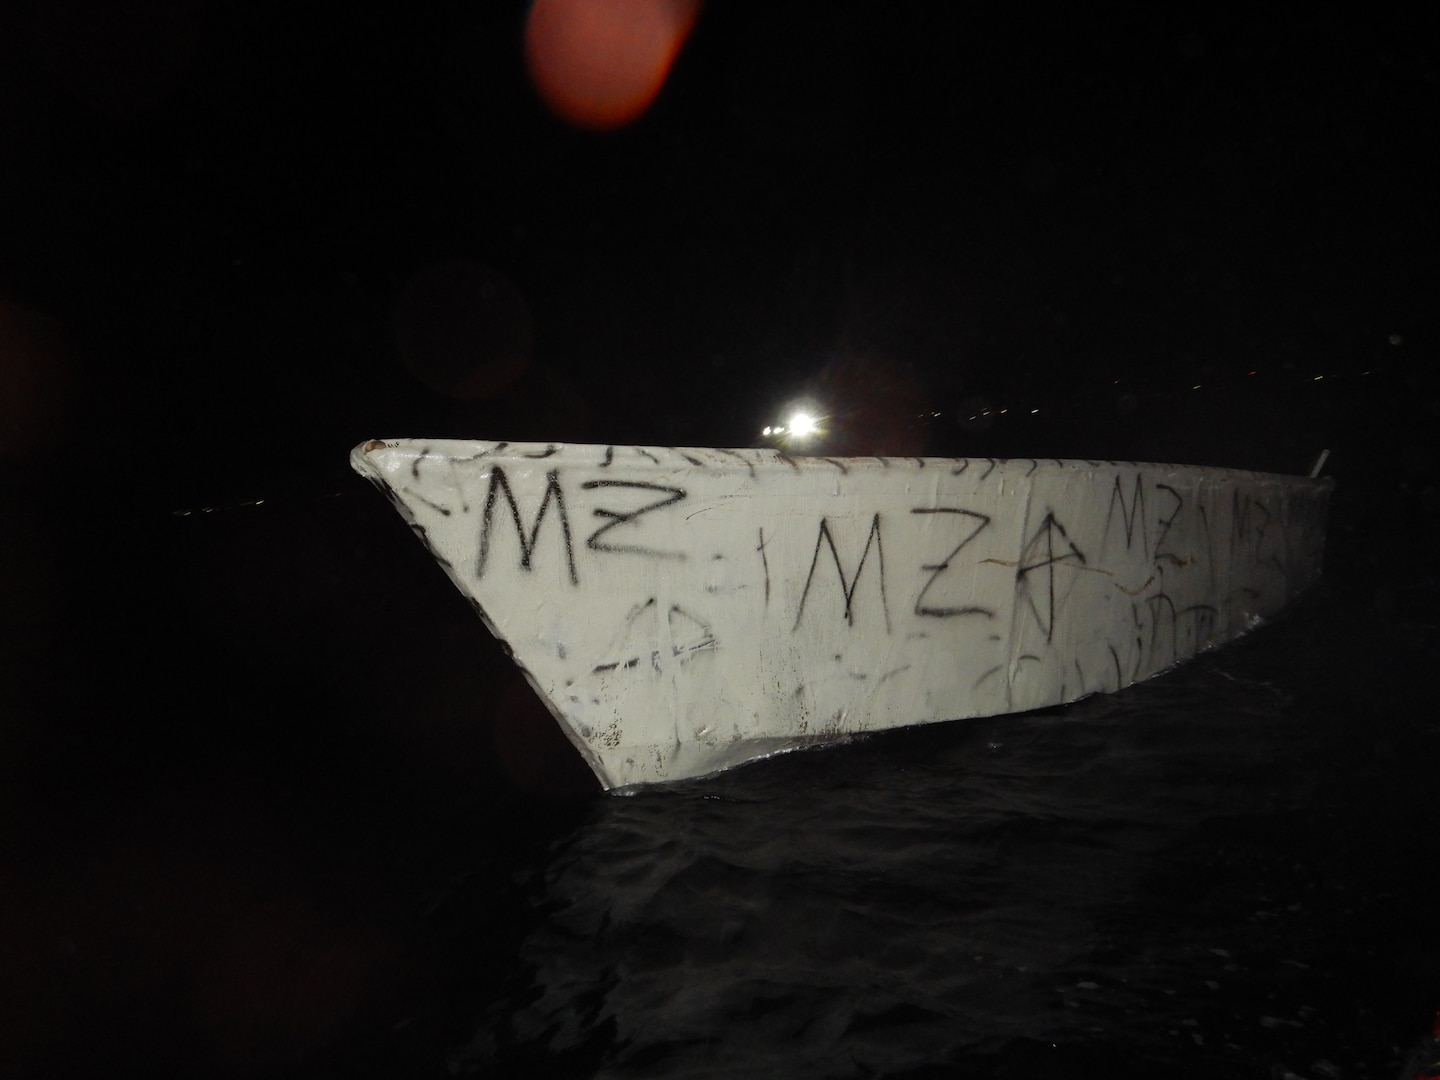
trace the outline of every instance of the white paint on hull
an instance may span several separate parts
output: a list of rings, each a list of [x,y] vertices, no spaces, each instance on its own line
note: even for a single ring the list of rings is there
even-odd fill
[[[1319,575],[1329,481],[1197,467],[1111,462],[964,459],[788,458],[772,451],[389,439],[357,446],[351,464],[384,489],[512,656],[607,789],[699,776],[810,743],[877,729],[1035,709],[1120,689],[1246,631],[1290,602]]]

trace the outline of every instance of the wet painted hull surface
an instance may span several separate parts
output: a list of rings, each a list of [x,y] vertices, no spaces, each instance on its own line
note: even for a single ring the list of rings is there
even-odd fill
[[[877,729],[1035,709],[1122,688],[1242,633],[1286,606],[1319,575],[1329,481],[1199,467],[1113,462],[962,459],[788,458],[773,451],[406,440],[357,446],[352,465],[384,489],[515,660],[605,787],[616,788],[699,776],[792,748]]]

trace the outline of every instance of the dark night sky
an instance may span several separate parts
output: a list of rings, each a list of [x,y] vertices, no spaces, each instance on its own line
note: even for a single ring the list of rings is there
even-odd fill
[[[171,501],[254,497],[278,481],[271,455],[317,475],[343,467],[344,449],[364,437],[401,434],[745,445],[797,387],[905,383],[903,401],[945,414],[918,438],[930,452],[1201,457],[1216,463],[1302,469],[1328,431],[1317,407],[1276,445],[1257,438],[1281,391],[1289,412],[1304,380],[1409,364],[1433,342],[1436,62],[1418,26],[1364,19],[1019,13],[948,6],[900,13],[884,5],[716,5],[703,12],[655,107],[633,126],[604,136],[572,130],[548,114],[528,85],[522,55],[523,6],[426,3],[384,16],[159,0],[114,9],[70,1],[8,8],[0,76],[0,294],[67,358],[65,384],[44,430],[62,439],[155,439],[186,448]],[[1193,426],[1219,438],[1159,439],[1191,384],[1233,385],[1253,369],[1269,382],[1263,408],[1184,404]],[[1052,417],[1052,425],[965,432],[952,421],[976,401]],[[460,315],[467,295],[488,287],[489,308]]]
[[[266,1075],[263,1036],[298,1061],[349,1027],[277,1029],[268,993],[206,979],[226,965],[275,987],[326,948],[370,973],[336,982],[335,1014],[404,989],[417,964],[432,981],[489,961],[471,937],[413,941],[418,892],[475,872],[477,843],[506,844],[538,797],[567,799],[594,783],[484,629],[381,498],[347,469],[349,448],[374,436],[751,446],[791,396],[809,392],[835,414],[836,452],[1112,457],[1302,471],[1327,446],[1336,480],[1327,574],[1383,613],[1426,593],[1392,583],[1436,524],[1437,124],[1440,68],[1429,27],[1393,16],[1227,15],[1164,4],[1140,14],[1008,5],[709,2],[650,112],[609,135],[574,130],[550,114],[526,82],[522,3],[417,1],[389,10],[207,0],[0,0],[0,922],[16,946],[1,965],[0,1069],[55,1051],[82,1075],[104,1074],[129,1055]]]

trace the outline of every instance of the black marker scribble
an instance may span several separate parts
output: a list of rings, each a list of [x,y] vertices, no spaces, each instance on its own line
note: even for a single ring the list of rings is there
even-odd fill
[[[665,448],[680,456],[686,461],[693,466],[702,467],[707,467],[708,463],[702,459],[696,457],[676,447],[670,446],[665,447]]]
[[[508,442],[502,441],[496,443],[493,447],[465,457],[457,457],[452,460],[458,464],[462,464],[480,460],[486,457],[501,453],[509,446]]]
[[[586,546],[592,550],[602,552],[647,555],[666,558],[686,558],[683,552],[665,551],[634,545],[620,545],[601,541],[600,537],[615,527],[631,523],[643,515],[658,510],[682,500],[687,496],[684,489],[643,481],[591,480],[583,483],[582,488],[589,490],[603,488],[622,488],[665,493],[664,497],[632,511],[618,511],[598,507],[593,510],[594,516],[610,519],[607,523],[600,526],[587,538]]]
[[[1039,528],[1022,549],[1020,564],[1017,568],[1017,597],[1026,603],[1049,642],[1053,637],[1056,613],[1056,565],[1063,562],[1077,562],[1083,566],[1087,561],[1084,555],[1069,537],[1064,527],[1051,512],[1047,512]],[[1032,583],[1030,575],[1037,570],[1047,570],[1044,590],[1037,591]]]
[[[559,483],[557,470],[552,469],[548,472],[546,490],[527,538],[520,511],[503,468],[497,465],[491,470],[481,527],[481,539],[477,565],[477,577],[484,577],[489,555],[494,507],[499,496],[503,495],[509,506],[511,519],[521,548],[520,568],[527,571],[533,570],[532,559],[541,526],[552,501],[556,506],[566,554],[569,578],[572,585],[578,585],[572,540],[563,492]]]
[[[844,617],[849,625],[854,625],[853,599],[873,545],[877,556],[882,608],[887,634],[891,630],[885,586],[883,543],[881,538],[880,515],[877,511],[873,517],[866,543],[853,577],[848,582],[826,517],[821,519],[811,563],[802,594],[793,629],[798,628],[803,615],[819,558],[822,543],[828,545],[840,582],[845,602]]]
[[[408,486],[402,489],[407,496],[421,503],[444,516],[448,517],[452,514],[452,510],[435,502],[413,490]]]
[[[704,650],[713,649],[718,646],[713,630],[703,618],[672,603],[667,614],[667,620],[671,645],[671,654],[675,657],[686,658],[691,654]],[[685,628],[688,622],[690,629]]]
[[[759,528],[757,549],[761,556],[764,575],[764,597],[767,608],[770,599],[771,589],[768,567],[768,560],[765,550],[766,544],[763,527]]]
[[[924,605],[925,597],[940,575],[949,569],[951,562],[959,552],[990,524],[991,519],[989,515],[961,508],[945,507],[921,507],[912,509],[912,514],[957,514],[972,520],[966,524],[973,525],[954,548],[938,564],[924,565],[920,569],[932,572],[916,599],[914,609],[915,615],[942,618],[972,615],[983,615],[989,618],[994,618],[994,610],[977,606],[938,607]]]
[[[1155,552],[1153,559],[1158,562],[1162,559],[1168,559],[1174,564],[1183,565],[1184,561],[1176,553],[1162,552],[1160,549],[1172,525],[1185,505],[1185,500],[1176,489],[1166,484],[1156,483],[1156,489],[1168,493],[1176,500],[1176,504],[1168,518],[1163,519],[1160,523],[1160,529],[1155,542]]]
[[[1139,523],[1142,542],[1142,550],[1148,550],[1148,532],[1145,515],[1145,495],[1141,474],[1137,473],[1134,478],[1133,491],[1128,505],[1118,474],[1114,479],[1104,532],[1108,536],[1113,519],[1117,503],[1124,528],[1127,551],[1132,547],[1136,524]]]
[[[746,466],[751,477],[755,477],[755,465],[753,460],[742,455],[731,449],[721,448],[715,448],[717,452],[733,457],[742,462]]]

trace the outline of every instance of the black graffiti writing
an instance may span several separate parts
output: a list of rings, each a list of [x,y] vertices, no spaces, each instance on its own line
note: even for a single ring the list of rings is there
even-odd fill
[[[915,615],[940,618],[975,615],[994,617],[993,610],[977,606],[955,606],[943,607],[924,604],[926,596],[939,577],[946,572],[959,552],[990,524],[990,516],[975,511],[949,507],[912,508],[912,514],[952,514],[964,516],[968,530],[962,538],[939,563],[921,566],[922,570],[931,572],[916,599],[914,609]]]
[[[1106,531],[1108,531],[1118,502],[1125,533],[1127,551],[1132,546],[1135,523],[1139,522],[1141,527],[1142,549],[1148,547],[1148,543],[1144,513],[1144,492],[1141,475],[1137,473],[1134,479],[1133,491],[1130,502],[1127,504],[1119,475],[1115,476],[1107,516]]]
[[[702,468],[707,466],[707,462],[681,449],[671,446],[663,447],[680,456],[688,463],[693,466]]]
[[[1056,564],[1068,562],[1084,565],[1087,561],[1085,556],[1070,538],[1064,526],[1055,517],[1052,510],[1047,512],[1037,531],[1023,547],[1016,577],[1017,597],[1027,605],[1048,640],[1052,641],[1057,611],[1056,580]],[[1034,586],[1031,575],[1038,570],[1046,570],[1043,588]]]
[[[1257,544],[1263,541],[1265,532],[1271,520],[1271,514],[1267,506],[1254,496],[1237,488],[1232,493],[1233,535],[1237,538],[1249,539],[1253,530],[1257,538]],[[1252,509],[1258,518],[1264,519],[1252,522],[1251,517]]]
[[[1169,594],[1160,592],[1143,601],[1148,624],[1137,606],[1136,622],[1149,636],[1149,657],[1152,666],[1191,655],[1211,641],[1219,609],[1207,604],[1193,604],[1180,609]],[[1182,633],[1188,628],[1189,640],[1182,639]],[[1137,647],[1145,648],[1137,638]],[[1168,638],[1168,651],[1163,651]]]
[[[765,551],[766,545],[763,526],[758,529],[758,545],[756,549],[760,553],[764,575],[764,597],[767,608],[770,600],[771,588],[768,564],[768,558]]]
[[[844,616],[849,625],[854,625],[853,599],[873,547],[876,552],[881,600],[887,633],[891,630],[885,588],[883,543],[881,535],[881,518],[878,512],[874,514],[866,542],[853,576],[848,581],[826,517],[821,519],[816,542],[794,625],[797,629],[804,612],[819,560],[822,545],[828,546],[838,575],[845,603]]]
[[[667,614],[667,619],[672,655],[684,661],[689,655],[718,647],[715,635],[708,623],[699,615],[672,604]]]
[[[645,644],[661,644],[668,639],[670,656],[682,665],[700,654],[707,654],[719,647],[714,632],[705,617],[671,603],[666,614],[665,634],[661,635],[658,619],[659,606],[654,596],[642,603],[633,607],[626,617],[627,637],[639,638],[640,648],[626,659],[603,662],[592,666],[591,674],[605,674],[639,669],[647,651]],[[650,670],[659,673],[663,668],[662,659],[664,649],[648,648]]]
[[[599,552],[646,555],[658,557],[684,559],[684,552],[664,551],[632,544],[619,544],[601,540],[602,536],[616,527],[633,523],[641,516],[674,504],[687,496],[684,489],[645,481],[591,480],[583,483],[582,487],[587,490],[602,488],[618,488],[665,493],[661,498],[628,512],[597,507],[593,511],[594,516],[610,520],[598,528],[587,538],[586,547]]]
[[[1154,561],[1158,562],[1163,559],[1167,559],[1176,565],[1182,565],[1183,561],[1177,554],[1170,552],[1162,552],[1161,547],[1171,527],[1185,505],[1185,499],[1172,487],[1166,484],[1156,483],[1156,489],[1168,493],[1176,502],[1170,516],[1160,521],[1158,534],[1155,543]]]
[[[494,508],[501,494],[509,506],[510,514],[521,549],[520,568],[527,571],[532,570],[532,558],[543,522],[553,501],[556,508],[564,543],[569,578],[572,585],[578,585],[571,533],[563,494],[556,469],[549,470],[545,492],[527,537],[520,511],[503,468],[498,465],[491,469],[482,520],[480,548],[477,565],[477,577],[484,577],[490,552]]]

